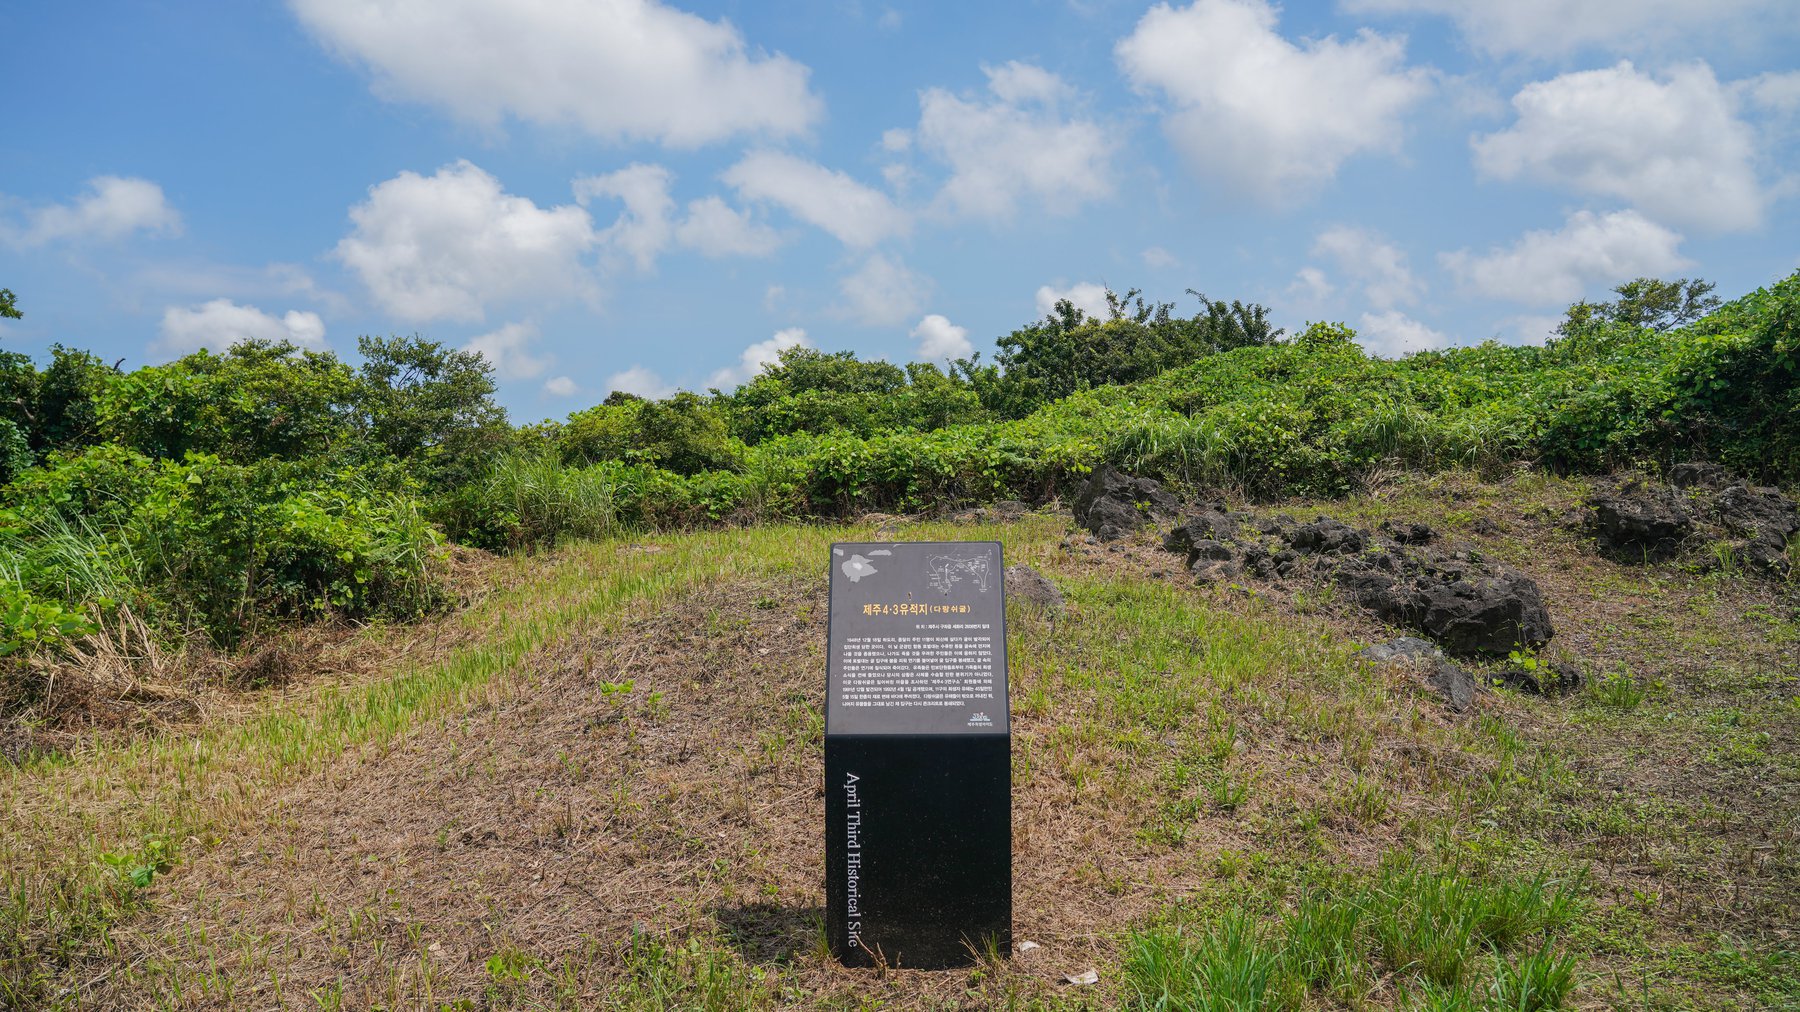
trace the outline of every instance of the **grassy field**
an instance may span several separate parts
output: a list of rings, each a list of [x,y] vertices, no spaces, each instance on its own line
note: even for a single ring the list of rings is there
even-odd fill
[[[1309,582],[1197,588],[1150,538],[1102,547],[1050,513],[1003,525],[894,524],[896,539],[991,538],[1059,583],[1071,603],[1058,617],[1016,606],[1009,618],[1014,744],[1015,937],[1037,947],[963,972],[844,972],[824,956],[821,761],[827,544],[873,536],[872,527],[777,526],[589,543],[493,566],[481,601],[430,626],[371,629],[332,648],[357,662],[310,682],[222,701],[200,720],[0,772],[0,1006],[80,1008],[689,1008],[1648,1009],[1800,1007],[1800,671],[1800,594],[1795,584],[1604,561],[1566,523],[1584,487],[1528,473],[1497,484],[1458,475],[1396,479],[1348,501],[1286,503],[1270,511],[1425,522],[1536,577],[1559,629],[1547,652],[1588,670],[1582,691],[1556,700],[1496,691],[1459,717],[1404,671],[1368,669],[1350,655],[1392,631]],[[1092,968],[1097,985],[1061,982]]]

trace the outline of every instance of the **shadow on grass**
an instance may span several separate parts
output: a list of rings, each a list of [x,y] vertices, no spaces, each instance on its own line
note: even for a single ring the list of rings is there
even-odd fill
[[[716,907],[710,911],[720,925],[726,942],[749,962],[756,964],[789,962],[818,950],[823,946],[823,905],[792,906],[775,903],[754,903]]]

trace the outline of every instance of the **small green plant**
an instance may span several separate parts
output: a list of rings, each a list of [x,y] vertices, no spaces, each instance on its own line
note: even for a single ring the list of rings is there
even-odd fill
[[[1354,1006],[1366,996],[1370,987],[1367,943],[1361,935],[1366,909],[1358,896],[1352,895],[1337,896],[1316,893],[1305,896],[1285,922],[1284,954],[1294,973],[1307,984]]]
[[[1609,707],[1628,711],[1636,709],[1647,697],[1647,689],[1636,680],[1627,670],[1619,669],[1594,682],[1594,694],[1598,701]]]
[[[1541,947],[1522,956],[1514,963],[1496,954],[1490,1008],[1507,1012],[1551,1012],[1562,1009],[1568,996],[1575,987],[1577,959],[1571,954],[1557,950],[1553,942],[1546,940]]]
[[[143,889],[149,886],[157,875],[172,866],[176,856],[174,847],[165,837],[153,836],[144,839],[140,850],[119,852],[103,852],[98,856],[101,862],[116,870],[120,877],[134,889]]]
[[[542,969],[544,961],[511,944],[507,944],[485,961],[485,968],[492,983],[504,987],[517,986],[528,980],[534,971]]]
[[[1740,574],[1743,567],[1741,558],[1735,545],[1728,541],[1718,540],[1707,544],[1707,563],[1706,568],[1722,577],[1734,577]]]
[[[1247,782],[1229,773],[1221,773],[1215,780],[1211,789],[1211,799],[1215,807],[1222,811],[1231,812],[1241,807],[1249,797],[1250,787]]]
[[[68,642],[98,632],[98,626],[86,617],[57,601],[40,599],[13,584],[0,583],[0,657],[56,651]]]
[[[334,981],[320,987],[308,991],[308,996],[322,1012],[339,1012],[343,1007],[343,986],[341,982]]]

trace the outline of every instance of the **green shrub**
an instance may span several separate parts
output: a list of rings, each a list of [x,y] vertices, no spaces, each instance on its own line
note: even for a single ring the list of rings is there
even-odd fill
[[[252,466],[228,464],[208,455],[191,455],[183,463],[157,463],[127,525],[127,536],[159,597],[222,642],[232,642],[264,615],[297,615],[330,612],[355,617],[411,618],[437,604],[442,592],[433,572],[439,536],[410,497],[372,489],[352,475],[307,474],[271,461]]]
[[[27,470],[34,461],[26,434],[12,419],[0,418],[0,484],[11,482]]]
[[[13,582],[0,579],[0,658],[53,650],[70,640],[90,634],[97,628],[93,622],[57,601],[40,599]]]
[[[100,437],[155,459],[180,460],[191,451],[241,463],[273,457],[294,458],[325,454],[350,437],[358,389],[354,373],[330,354],[301,350],[290,344],[246,340],[219,354],[203,350],[165,365],[147,367],[116,377],[101,391],[95,409]]]
[[[556,435],[557,446],[564,464],[585,465],[607,462],[642,463],[688,476],[711,471],[737,471],[743,464],[743,447],[729,432],[724,409],[686,391],[662,401],[649,401],[634,397],[608,398],[611,402],[574,414]]]

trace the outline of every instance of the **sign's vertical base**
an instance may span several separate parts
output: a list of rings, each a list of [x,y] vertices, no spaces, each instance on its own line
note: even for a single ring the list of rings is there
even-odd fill
[[[845,965],[936,969],[970,965],[991,952],[1005,958],[1011,951],[1010,735],[827,735],[825,742],[827,865],[826,929],[832,953]]]

